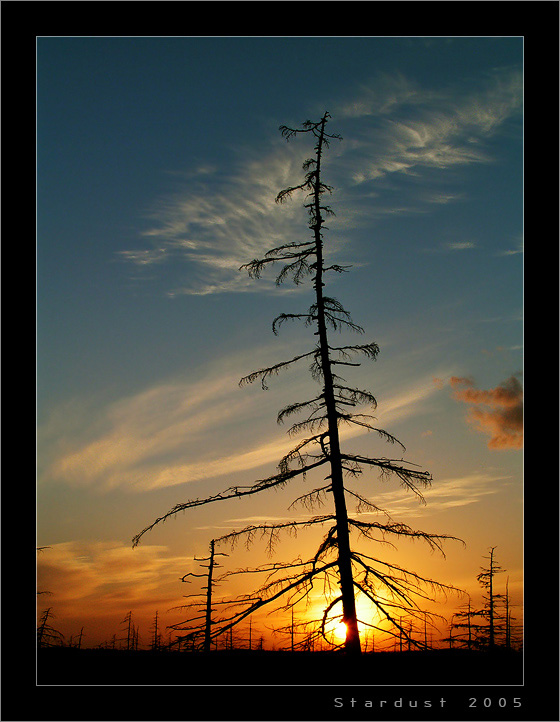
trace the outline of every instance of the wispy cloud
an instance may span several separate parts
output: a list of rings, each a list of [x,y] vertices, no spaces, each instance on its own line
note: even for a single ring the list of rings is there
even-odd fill
[[[353,181],[359,183],[397,173],[415,174],[426,168],[446,169],[458,165],[490,161],[491,157],[484,147],[484,140],[492,136],[509,117],[520,110],[522,101],[522,76],[518,71],[495,71],[476,91],[466,91],[456,87],[436,91],[423,89],[401,76],[390,78],[385,77],[372,88],[362,89],[361,99],[341,107],[342,113],[354,118],[375,118],[375,123],[363,123],[355,130],[359,140],[354,142],[354,150],[360,154],[360,169],[356,168]]]
[[[167,547],[145,544],[132,550],[131,544],[115,540],[107,541],[75,540],[52,544],[37,556],[37,590],[49,593],[38,596],[38,613],[51,606],[54,612],[53,627],[64,634],[67,643],[82,630],[84,634],[83,645],[89,647],[113,640],[117,648],[122,647],[127,635],[127,628],[124,617],[131,610],[141,646],[150,644],[153,634],[154,615],[158,611],[161,629],[165,629],[166,623],[177,622],[185,613],[172,610],[183,602],[184,587],[180,577],[191,571],[200,572],[199,566],[192,556],[172,554]],[[194,585],[187,591],[197,593],[200,585]]]
[[[434,248],[425,248],[424,252],[432,254],[442,254],[467,251],[477,248],[477,244],[471,241],[462,241],[455,241],[445,242]]]
[[[43,476],[44,480],[60,480],[75,486],[94,486],[102,490],[120,487],[143,490],[204,478],[216,471],[215,453],[211,443],[225,426],[238,424],[252,402],[250,395],[241,393],[237,384],[239,377],[225,374],[210,377],[196,383],[180,380],[161,384],[128,398],[122,399],[96,412],[90,409],[77,425],[83,438],[76,438],[72,426],[65,426],[63,416],[59,414],[47,423],[41,434],[47,438],[59,437],[59,444],[54,458]],[[56,423],[56,431],[48,427]]]
[[[469,250],[474,248],[477,246],[473,242],[467,241],[459,241],[457,242],[452,242],[445,244],[446,248],[452,251],[456,251]]]
[[[151,609],[163,585],[177,582],[186,571],[185,566],[192,562],[192,558],[170,556],[165,546],[144,545],[136,549],[117,541],[72,541],[52,544],[37,557],[37,590],[49,592],[61,616],[66,608],[75,610],[75,606],[87,607],[91,615],[93,605],[97,614],[123,613],[132,607],[136,609],[143,607],[148,599]]]
[[[379,76],[356,91],[354,97],[341,102],[331,110],[345,141],[331,144],[333,184],[343,189],[336,198],[345,212],[343,233],[332,234],[331,243],[344,243],[348,239],[342,237],[354,228],[387,214],[427,213],[439,204],[452,202],[463,196],[437,184],[437,175],[450,168],[493,161],[484,143],[521,107],[521,74],[509,71],[496,72],[482,81],[477,91],[460,88],[426,89],[399,74]],[[146,269],[165,262],[181,261],[186,276],[167,292],[171,295],[263,291],[279,292],[270,278],[255,285],[238,268],[273,247],[299,236],[306,221],[300,202],[275,205],[275,198],[280,189],[294,184],[301,175],[301,163],[309,153],[302,144],[282,142],[275,137],[264,153],[258,154],[252,149],[241,149],[236,169],[228,176],[203,168],[184,176],[184,187],[171,197],[161,199],[151,214],[151,225],[143,234],[151,248],[122,250],[119,254],[121,259],[139,269]],[[386,181],[406,178],[423,181],[413,187],[387,194]],[[372,203],[372,181],[376,181],[376,202]],[[430,172],[431,189],[427,188],[425,172]]]
[[[240,160],[235,171],[227,178],[214,177],[210,172],[187,183],[186,188],[156,203],[151,215],[152,226],[142,234],[147,239],[154,239],[154,248],[142,251],[135,250],[121,251],[120,256],[124,261],[143,266],[170,261],[182,261],[189,281],[168,291],[169,296],[185,294],[201,295],[230,291],[243,292],[262,291],[263,284],[256,284],[238,270],[240,266],[259,256],[267,249],[285,242],[306,217],[300,204],[284,204],[281,209],[274,201],[279,190],[289,185],[298,177],[304,157],[293,144],[279,150],[274,148],[259,158],[252,158],[248,152]],[[270,282],[267,287],[270,291],[276,287]]]
[[[426,502],[426,506],[421,505],[418,499],[400,488],[395,490],[379,493],[371,500],[377,505],[397,519],[423,516],[427,513],[437,513],[460,507],[467,506],[478,503],[485,497],[499,493],[512,481],[510,476],[488,472],[477,472],[463,476],[435,479],[432,485],[422,492]],[[364,512],[364,516],[372,514]]]
[[[66,424],[67,414],[56,414],[39,432],[44,445],[51,439],[58,439],[57,446],[51,450],[51,459],[40,479],[41,483],[52,482],[94,488],[100,491],[119,489],[142,492],[269,467],[264,473],[272,473],[278,462],[297,442],[274,423],[274,413],[285,405],[285,387],[281,384],[267,392],[265,408],[261,389],[239,389],[237,383],[242,373],[236,374],[240,359],[222,359],[206,377],[196,382],[180,380],[164,383],[96,410],[84,409],[81,419],[77,409]],[[420,413],[429,398],[437,390],[430,378],[419,379],[407,389],[386,396],[376,414],[382,429]],[[344,426],[341,430],[342,438],[351,439],[368,432],[361,427]],[[301,391],[296,378],[296,386],[290,385],[296,399]]]
[[[361,84],[354,93],[354,97],[348,100],[342,101],[335,109],[336,114],[343,118],[361,118],[369,116],[387,116],[398,110],[402,110],[403,106],[425,105],[429,100],[433,100],[438,96],[433,92],[428,92],[412,80],[397,72],[398,73],[380,73],[370,84]]]
[[[519,238],[513,243],[511,248],[499,252],[495,255],[502,256],[512,256],[516,255],[523,254],[524,251],[523,238]]]

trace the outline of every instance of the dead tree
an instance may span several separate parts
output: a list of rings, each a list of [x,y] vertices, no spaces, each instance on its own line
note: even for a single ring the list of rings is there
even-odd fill
[[[460,641],[468,650],[472,650],[476,645],[482,629],[481,625],[472,621],[482,616],[480,611],[473,609],[470,595],[467,603],[460,611],[455,613],[452,617],[451,630],[460,630],[454,639]]]
[[[126,647],[127,651],[131,651],[137,649],[138,645],[138,630],[134,627],[132,611],[129,611],[125,616],[121,623],[126,625]]]
[[[83,636],[83,631],[84,627],[82,626],[79,633],[78,638],[77,648],[80,649],[81,649],[82,639],[84,635]]]
[[[515,625],[513,623],[516,618],[512,616],[511,608],[512,608],[511,598],[509,592],[509,575],[506,581],[506,588],[504,598],[503,600],[505,609],[505,644],[506,650],[511,651],[514,647],[514,642],[520,640],[516,640],[515,629]]]
[[[37,647],[42,648],[62,645],[64,640],[64,636],[60,631],[55,629],[49,622],[50,619],[54,618],[54,613],[53,615],[51,606],[42,613],[37,630]]]
[[[48,595],[53,594],[49,591],[45,590],[37,590],[36,595],[46,594]],[[50,546],[44,546],[40,547],[37,547],[36,550],[37,552],[41,552],[45,550],[50,548]]]
[[[161,646],[161,634],[159,630],[159,623],[158,625],[159,617],[157,610],[154,617],[153,627],[152,625],[153,634],[151,646],[152,651],[156,652],[160,650]]]
[[[496,634],[498,626],[497,607],[499,601],[503,599],[502,595],[496,593],[494,589],[494,577],[505,570],[501,568],[494,558],[494,551],[496,547],[489,548],[489,555],[483,558],[489,559],[489,566],[485,568],[481,566],[481,571],[477,577],[479,583],[486,593],[483,596],[485,603],[484,608],[480,611],[480,615],[484,617],[488,623],[485,638],[487,642],[488,648],[491,652],[495,647],[496,641]]]
[[[228,556],[227,554],[215,552],[215,540],[211,540],[209,557],[193,559],[199,562],[208,562],[208,566],[204,564],[199,565],[208,570],[206,573],[198,574],[191,572],[184,575],[180,580],[189,583],[187,577],[206,578],[206,585],[201,588],[206,591],[204,603],[199,601],[177,607],[173,609],[187,609],[200,610],[204,607],[204,615],[196,616],[177,624],[167,627],[176,631],[187,631],[189,639],[195,644],[197,638],[203,637],[202,649],[206,652],[210,652],[213,622],[212,615],[215,611],[212,599],[213,591],[218,581],[214,579],[215,570],[221,567],[216,560],[216,556]],[[200,597],[199,593],[194,595],[185,595],[188,597]],[[193,625],[193,622],[201,622],[193,626],[185,627],[185,624]]]
[[[394,634],[409,636],[399,623],[399,615],[423,615],[416,599],[427,598],[421,588],[427,585],[442,592],[451,589],[379,559],[359,552],[350,542],[351,533],[367,541],[386,542],[390,537],[423,539],[432,548],[442,552],[442,541],[453,537],[428,534],[393,521],[388,514],[348,486],[345,479],[359,479],[364,466],[377,470],[381,476],[394,476],[423,502],[421,490],[431,484],[431,475],[403,459],[355,454],[341,447],[340,426],[347,425],[372,432],[404,452],[405,448],[394,436],[374,425],[375,417],[363,411],[377,407],[373,393],[351,385],[339,374],[340,370],[360,366],[357,357],[375,360],[380,350],[375,342],[349,345],[332,342],[330,334],[340,331],[363,332],[338,300],[326,293],[325,286],[329,275],[345,273],[350,267],[331,262],[325,244],[325,219],[334,214],[324,199],[333,189],[323,181],[323,157],[331,141],[342,139],[325,131],[330,115],[326,112],[318,122],[306,121],[301,128],[279,127],[285,140],[306,136],[314,140],[314,155],[303,163],[304,180],[279,192],[275,201],[282,203],[298,192],[303,192],[311,234],[309,240],[287,242],[270,250],[261,258],[242,266],[255,280],[270,266],[281,265],[276,280],[277,286],[291,279],[297,286],[309,278],[313,288],[313,302],[303,313],[282,313],[273,320],[272,329],[275,335],[284,322],[299,321],[312,329],[317,340],[314,348],[293,358],[253,372],[240,381],[241,386],[258,381],[265,390],[269,379],[299,362],[306,361],[319,388],[310,399],[289,404],[278,413],[279,424],[295,414],[303,414],[304,418],[290,426],[289,435],[306,432],[307,436],[281,459],[276,473],[247,486],[235,486],[215,495],[178,504],[139,533],[132,541],[135,546],[146,532],[172,515],[199,506],[280,488],[320,468],[326,475],[323,484],[294,501],[310,509],[332,498],[332,513],[293,523],[254,526],[223,537],[221,541],[264,534],[272,547],[282,529],[293,531],[314,525],[327,526],[327,531],[315,555],[310,560],[262,568],[272,576],[263,587],[245,598],[247,609],[232,614],[222,627],[223,631],[263,606],[288,595],[288,607],[299,594],[307,594],[320,575],[330,596],[319,626],[324,631],[327,616],[339,604],[346,629],[345,651],[350,654],[361,652],[355,594],[363,594],[391,624]],[[386,522],[368,522],[348,514],[348,501],[357,501],[356,511],[385,514]],[[288,569],[288,576],[277,577]]]

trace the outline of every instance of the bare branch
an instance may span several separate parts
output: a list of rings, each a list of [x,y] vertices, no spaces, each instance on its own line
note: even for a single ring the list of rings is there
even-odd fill
[[[266,479],[258,481],[250,487],[231,487],[224,492],[202,499],[189,500],[189,501],[175,505],[170,511],[158,518],[133,538],[133,547],[138,545],[142,536],[160,523],[182,511],[215,502],[255,494],[270,488],[278,487],[284,485],[291,479],[323,464],[329,459],[321,459],[316,462],[299,469],[283,471]]]
[[[249,547],[253,542],[258,531],[260,531],[262,537],[268,536],[267,549],[269,555],[272,553],[274,545],[278,540],[278,531],[287,530],[296,534],[299,527],[304,528],[317,524],[322,524],[335,518],[331,515],[326,516],[316,517],[305,521],[274,524],[251,525],[239,531],[234,531],[216,539],[216,543],[230,542],[233,548],[240,537],[246,536],[246,546]]]
[[[381,532],[383,540],[386,534],[390,534],[398,536],[424,540],[430,547],[432,551],[437,550],[445,557],[441,542],[447,540],[462,541],[455,537],[447,535],[430,534],[419,530],[414,530],[406,524],[396,522],[392,522],[387,524],[382,524],[375,522],[367,522],[348,518],[349,525],[356,528],[365,536],[370,539],[375,540],[371,535],[375,531]]]
[[[403,485],[417,495],[422,503],[425,503],[424,497],[417,488],[415,484],[417,482],[425,487],[430,485],[432,480],[431,474],[426,471],[420,471],[415,469],[411,469],[401,465],[402,461],[398,464],[393,460],[385,458],[371,458],[358,455],[342,454],[342,458],[348,460],[357,462],[359,464],[365,464],[379,468],[382,474],[395,474],[401,481]],[[412,462],[403,462],[410,464]]]
[[[265,379],[269,376],[277,374],[292,364],[302,359],[315,355],[316,350],[297,356],[288,361],[279,363],[267,368],[256,371],[241,379],[238,385],[243,386],[260,378],[261,380],[261,385],[264,391],[269,388],[265,383]]]

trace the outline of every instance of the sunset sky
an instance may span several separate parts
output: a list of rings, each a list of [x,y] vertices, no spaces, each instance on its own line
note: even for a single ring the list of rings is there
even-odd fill
[[[276,338],[270,328],[275,315],[306,310],[312,301],[310,287],[275,286],[273,272],[253,281],[238,267],[281,243],[310,237],[300,197],[276,206],[277,191],[301,182],[301,163],[313,153],[308,137],[285,142],[277,128],[331,114],[328,130],[344,139],[332,143],[324,162],[324,181],[334,187],[326,243],[337,263],[353,265],[349,273],[333,279],[329,289],[380,347],[379,358],[353,371],[355,383],[376,395],[378,423],[406,445],[405,458],[432,473],[425,506],[396,484],[368,474],[355,488],[400,521],[423,531],[460,537],[467,546],[449,541],[444,560],[419,543],[400,543],[387,557],[426,576],[467,590],[480,605],[478,574],[491,546],[509,581],[514,617],[523,618],[523,40],[513,37],[42,37],[37,40],[37,527],[38,569],[39,611],[52,606],[55,626],[69,638],[84,628],[84,645],[92,646],[123,633],[122,619],[131,610],[146,645],[156,610],[164,626],[182,618],[169,610],[198,588],[179,581],[186,572],[199,570],[193,556],[206,556],[210,539],[250,524],[303,518],[306,510],[287,507],[313,483],[297,481],[283,490],[190,510],[153,529],[133,550],[132,537],[176,504],[265,478],[293,443],[275,415],[288,402],[306,399],[314,383],[303,366],[272,379],[269,390],[237,386],[241,376],[311,349],[315,338],[303,327],[285,324]],[[248,551],[241,545],[220,560],[225,571],[269,561],[258,542]],[[313,552],[316,535],[283,538],[274,558],[282,561]],[[364,434],[343,437],[355,453],[395,454],[382,440]],[[248,590],[239,577],[219,588],[224,595]],[[440,608],[450,616],[464,600],[449,598]]]

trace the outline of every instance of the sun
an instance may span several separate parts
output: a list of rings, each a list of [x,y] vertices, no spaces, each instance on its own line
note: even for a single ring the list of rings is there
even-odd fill
[[[358,629],[362,644],[366,647],[372,643],[374,633],[377,629],[381,632],[379,625],[382,624],[382,619],[379,611],[369,600],[359,597],[356,600],[356,608],[358,620]],[[338,608],[330,613],[326,621],[324,628],[324,632],[327,639],[330,643],[340,647],[345,644],[347,632],[347,625],[343,622],[341,605],[337,605]],[[317,601],[312,608],[306,615],[311,619],[319,619],[323,616],[324,607],[323,609],[324,599],[321,602]]]
[[[371,633],[371,624],[379,623],[379,613],[369,604],[363,600],[357,600],[358,630],[361,638]],[[334,644],[344,644],[347,632],[347,626],[342,618],[342,614],[331,618],[326,626],[326,631]]]
[[[346,639],[347,630],[347,626],[345,622],[339,619],[336,623],[333,629],[333,635],[336,643],[339,644],[344,643]]]

